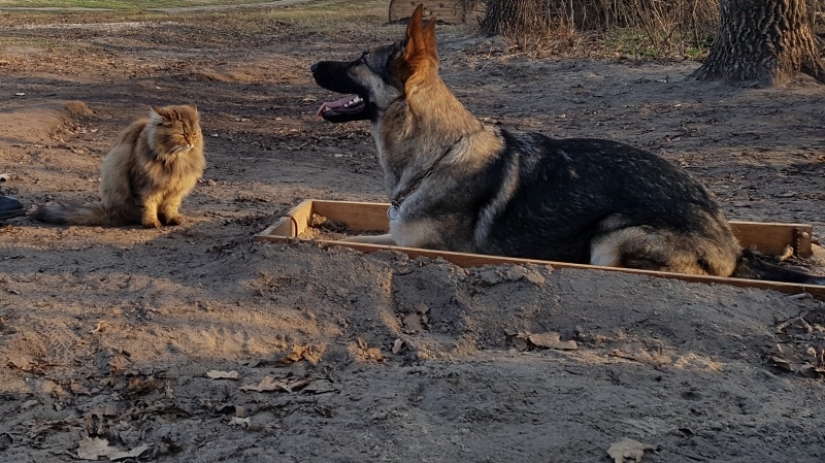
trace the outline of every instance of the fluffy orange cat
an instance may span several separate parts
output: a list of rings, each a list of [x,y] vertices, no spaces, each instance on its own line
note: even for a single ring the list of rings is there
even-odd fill
[[[57,203],[39,207],[32,215],[34,219],[53,224],[92,225],[114,226],[118,225],[139,224],[147,228],[156,228],[165,225],[178,225],[184,221],[178,210],[183,198],[189,194],[203,174],[205,163],[203,152],[203,139],[199,123],[199,114],[194,104],[179,106],[152,107],[149,117],[134,122],[122,133],[104,159],[102,165],[100,193],[102,201],[80,205],[72,205]]]

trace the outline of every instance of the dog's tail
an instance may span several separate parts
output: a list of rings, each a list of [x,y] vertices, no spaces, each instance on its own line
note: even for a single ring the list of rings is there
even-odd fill
[[[775,281],[793,283],[825,285],[825,276],[815,275],[803,270],[783,267],[771,262],[767,261],[765,257],[758,254],[748,249],[743,249],[737,263],[737,266],[732,276],[738,278],[744,278]]]
[[[109,226],[121,224],[117,220],[108,213],[101,202],[96,202],[79,205],[74,204],[54,203],[41,206],[31,213],[31,218],[42,222],[60,225]]]

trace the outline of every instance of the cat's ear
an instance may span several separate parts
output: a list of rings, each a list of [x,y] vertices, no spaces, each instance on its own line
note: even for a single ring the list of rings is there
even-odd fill
[[[150,118],[154,119],[159,121],[163,119],[164,117],[162,108],[161,108],[157,106],[151,106],[150,113]]]
[[[200,123],[200,114],[195,103],[189,103],[189,104],[185,106],[190,109],[192,113],[191,114],[191,118],[195,125],[199,125]]]
[[[169,126],[170,122],[169,118],[170,116],[168,112],[162,107],[155,106],[151,106],[150,115],[150,120],[154,122],[157,126]]]

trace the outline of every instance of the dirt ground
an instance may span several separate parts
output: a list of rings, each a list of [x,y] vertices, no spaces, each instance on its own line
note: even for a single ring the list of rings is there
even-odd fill
[[[11,175],[2,188],[32,207],[50,200],[94,200],[101,161],[115,135],[154,104],[196,102],[201,111],[209,165],[204,179],[183,205],[186,225],[158,230],[43,226],[21,217],[0,230],[0,452],[0,461],[45,463],[108,456],[122,461],[433,462],[609,462],[607,447],[627,437],[650,445],[643,462],[820,462],[825,460],[825,389],[816,368],[824,346],[825,305],[809,297],[601,272],[514,266],[464,269],[442,262],[300,244],[253,244],[250,238],[304,198],[385,201],[376,154],[366,123],[331,125],[314,116],[320,102],[333,96],[313,84],[308,67],[317,60],[354,57],[369,45],[399,39],[403,26],[384,25],[385,6],[369,2],[366,16],[320,13],[338,5],[327,1],[275,12],[119,17],[91,14],[63,15],[0,13],[0,171]],[[527,58],[507,52],[498,41],[474,37],[464,26],[439,27],[443,77],[461,100],[478,115],[517,130],[539,130],[554,136],[602,136],[654,150],[704,180],[733,219],[811,223],[825,232],[825,89],[805,79],[786,89],[741,89],[685,81],[696,62],[638,64],[627,60]],[[576,341],[577,350],[545,349],[509,336],[507,332],[559,333],[561,341]]]

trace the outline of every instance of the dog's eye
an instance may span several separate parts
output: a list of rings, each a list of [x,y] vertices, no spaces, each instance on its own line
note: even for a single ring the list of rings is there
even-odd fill
[[[359,63],[362,64],[367,64],[367,55],[365,52],[361,57]]]

